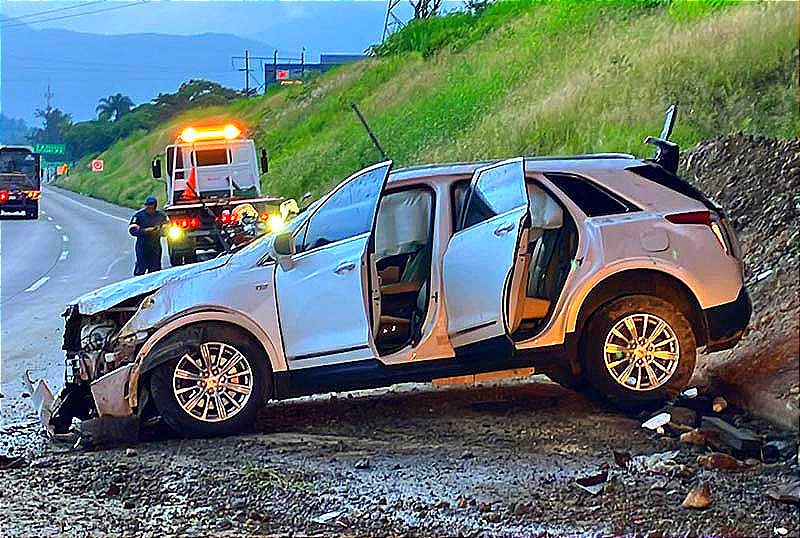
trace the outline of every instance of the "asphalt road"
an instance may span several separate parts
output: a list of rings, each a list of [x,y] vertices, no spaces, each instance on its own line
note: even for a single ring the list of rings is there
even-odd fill
[[[43,191],[38,221],[24,220],[3,213],[0,225],[0,391],[5,397],[0,400],[0,421],[15,419],[13,409],[21,404],[19,397],[23,387],[21,380],[25,370],[30,370],[34,378],[46,377],[55,389],[61,385],[63,373],[63,353],[61,349],[63,322],[61,315],[70,300],[84,293],[131,276],[134,262],[134,241],[126,231],[132,210],[85,197],[48,185]]]

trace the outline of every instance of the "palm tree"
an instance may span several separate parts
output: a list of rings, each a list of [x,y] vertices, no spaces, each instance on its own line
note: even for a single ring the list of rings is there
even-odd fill
[[[130,97],[118,93],[108,97],[100,99],[99,103],[96,109],[99,118],[103,120],[116,120],[131,110],[135,106]]]

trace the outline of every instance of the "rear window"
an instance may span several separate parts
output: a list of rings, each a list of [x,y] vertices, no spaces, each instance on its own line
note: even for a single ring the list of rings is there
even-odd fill
[[[615,196],[588,179],[570,174],[546,173],[545,176],[563,192],[589,217],[602,216],[625,213],[638,210],[636,206]]]
[[[195,165],[202,166],[223,165],[228,164],[228,152],[226,148],[222,148],[218,149],[214,149],[196,150],[194,153]]]

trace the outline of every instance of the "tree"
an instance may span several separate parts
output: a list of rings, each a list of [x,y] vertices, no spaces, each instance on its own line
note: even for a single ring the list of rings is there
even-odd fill
[[[34,128],[28,139],[33,143],[61,143],[63,132],[69,128],[71,124],[71,116],[65,113],[59,109],[48,106],[45,110],[37,109],[34,115],[38,118],[42,118],[43,128]]]
[[[410,5],[414,8],[414,19],[428,19],[438,15],[443,0],[409,0]]]
[[[104,120],[116,120],[131,111],[134,106],[134,104],[130,97],[118,93],[108,97],[100,99],[99,103],[96,109],[99,119]]]

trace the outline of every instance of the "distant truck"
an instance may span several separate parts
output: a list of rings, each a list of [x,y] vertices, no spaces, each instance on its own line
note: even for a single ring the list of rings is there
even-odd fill
[[[0,150],[0,213],[7,212],[24,212],[26,217],[30,219],[37,219],[41,194],[40,187],[40,155],[34,152],[33,147],[27,146],[1,145]]]
[[[231,229],[240,225],[243,220],[255,220],[262,231],[277,231],[287,217],[279,212],[284,198],[263,196],[260,189],[259,169],[265,174],[268,169],[268,158],[265,150],[261,149],[260,162],[257,156],[254,141],[243,137],[240,129],[233,124],[210,127],[186,127],[165,151],[167,200],[164,209],[170,220],[167,238],[171,265],[176,266],[211,258],[231,248],[230,242],[237,233]],[[163,175],[161,157],[156,157],[152,163],[152,176],[158,180]]]

